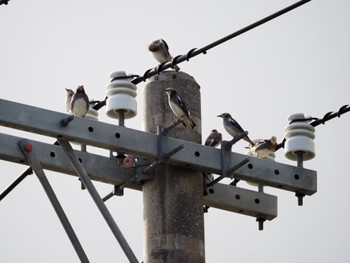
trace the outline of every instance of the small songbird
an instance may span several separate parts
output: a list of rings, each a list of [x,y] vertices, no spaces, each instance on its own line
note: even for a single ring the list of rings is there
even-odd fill
[[[152,52],[152,53],[155,58],[159,63],[163,63],[168,62],[173,60],[173,58],[169,51],[169,48],[166,42],[162,39],[159,39],[154,41],[149,45],[148,49]],[[172,67],[175,71],[179,71],[180,69],[177,65],[173,65]]]
[[[66,102],[66,109],[68,113],[71,113],[71,101],[74,94],[74,91],[70,89],[66,89],[67,93]]]
[[[170,87],[166,89],[165,90],[168,96],[168,102],[171,109],[177,118],[179,118],[182,122],[185,127],[187,123],[193,129],[196,125],[190,116],[190,113],[181,97],[178,95],[176,90]]]
[[[250,152],[255,156],[256,156],[260,158],[265,158],[270,154],[275,151],[277,144],[277,138],[274,136],[273,135],[270,139],[266,139],[262,141],[257,142],[255,145],[250,148]]]
[[[85,92],[83,85],[80,85],[76,90],[76,91],[72,98],[70,106],[71,112],[73,115],[81,117],[85,117],[86,113],[88,112],[89,106],[89,101],[88,97]]]
[[[220,133],[215,129],[213,129],[207,138],[205,142],[205,144],[206,146],[215,147],[219,145],[222,140],[222,134]]]
[[[229,113],[221,113],[223,114],[216,116],[223,118],[223,124],[226,131],[233,137],[235,137],[239,135],[244,132],[243,128],[238,124],[238,122],[233,119]],[[254,146],[254,144],[248,136],[243,137],[244,140],[251,144],[251,146]]]

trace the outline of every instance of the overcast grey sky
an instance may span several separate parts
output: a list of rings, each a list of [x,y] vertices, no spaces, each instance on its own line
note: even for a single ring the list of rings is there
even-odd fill
[[[140,75],[157,64],[147,49],[148,43],[161,37],[167,41],[173,55],[183,54],[195,47],[201,47],[293,3],[293,1],[266,0],[226,1],[146,1],[78,0],[46,1],[11,0],[7,6],[0,5],[0,76],[1,98],[65,113],[65,88],[74,88],[83,83],[91,100],[104,98],[110,73],[119,70]],[[280,141],[283,137],[288,115],[299,112],[319,117],[350,102],[349,1],[315,0],[291,12],[247,33],[187,62],[180,64],[181,70],[193,76],[201,87],[203,139],[213,127],[221,131],[225,139],[230,139],[217,115],[223,112],[230,112],[250,134],[251,138],[267,138],[274,134]],[[265,231],[259,232],[254,218],[214,209],[205,215],[206,262],[213,262],[350,262],[349,242],[350,231],[348,203],[350,199],[349,153],[350,113],[316,128],[316,158],[306,163],[304,167],[318,171],[318,193],[304,199],[304,207],[299,207],[293,193],[267,188],[265,192],[278,195],[278,217],[265,225]],[[0,205],[0,262],[80,262],[36,176],[29,176]],[[47,171],[47,175],[63,206],[91,262],[127,262],[126,258],[86,190],[82,192],[77,178]],[[106,203],[139,260],[142,260],[143,238],[142,193],[127,189],[124,197],[115,197]],[[0,192],[27,167],[0,160]],[[142,129],[141,95],[145,82],[138,85],[138,116],[126,122],[126,126],[136,129]],[[1,132],[52,142],[52,138],[44,138],[0,127]],[[95,183],[102,197],[112,190],[112,186]],[[281,149],[276,154],[276,161],[295,165],[284,157]],[[116,123],[100,110],[100,121]],[[239,143],[234,150],[243,154],[245,144]],[[253,188],[242,182],[240,187]]]

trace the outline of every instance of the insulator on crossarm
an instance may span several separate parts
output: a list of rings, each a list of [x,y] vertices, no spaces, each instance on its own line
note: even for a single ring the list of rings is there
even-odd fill
[[[106,112],[107,116],[117,119],[119,118],[121,113],[123,113],[123,118],[129,119],[135,117],[137,113],[137,103],[135,98],[137,94],[136,92],[137,88],[136,85],[131,82],[131,78],[129,78],[124,71],[118,71],[111,74],[110,77],[112,81],[107,87],[106,95],[108,98],[106,104]]]
[[[285,157],[291,160],[297,161],[299,162],[300,160],[305,161],[313,159],[315,156],[315,146],[314,142],[315,134],[315,128],[309,124],[309,119],[302,113],[291,114],[288,118],[289,124],[285,129],[285,138],[286,140],[284,150],[285,148]]]

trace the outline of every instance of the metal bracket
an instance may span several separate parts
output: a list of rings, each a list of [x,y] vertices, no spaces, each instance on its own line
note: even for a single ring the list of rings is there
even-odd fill
[[[147,167],[142,170],[142,174],[144,175],[148,175],[157,167],[162,164],[166,164],[169,159],[172,156],[184,148],[183,144],[179,145],[171,150],[167,152],[165,152],[167,144],[167,140],[168,138],[167,133],[173,128],[183,121],[180,120],[182,119],[178,119],[168,126],[158,126],[157,129],[157,143],[158,155],[158,159],[151,164]]]
[[[34,171],[43,187],[64,228],[78,256],[82,262],[89,262],[89,261],[70,223],[66,215],[55,194],[45,174],[42,167],[35,154],[31,153],[32,149],[32,145],[26,140],[20,140],[18,143],[22,152],[26,159],[29,164]]]
[[[224,178],[227,177],[233,178],[232,175],[234,171],[238,169],[244,165],[249,162],[249,158],[244,159],[235,165],[231,167],[231,153],[233,144],[234,144],[240,140],[244,137],[247,136],[248,132],[246,131],[235,137],[230,141],[222,141],[221,144],[221,159],[222,175],[218,177],[207,185],[207,187],[213,186]],[[236,186],[236,185],[239,180],[236,180],[234,185]]]

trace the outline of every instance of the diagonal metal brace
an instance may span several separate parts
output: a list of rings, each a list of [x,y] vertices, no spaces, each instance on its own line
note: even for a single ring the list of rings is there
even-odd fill
[[[244,165],[249,162],[249,158],[246,158],[238,163],[232,167],[228,169],[226,169],[224,173],[220,176],[215,179],[208,184],[207,187],[210,187],[214,185],[220,181],[224,178],[227,177],[231,177],[231,174],[235,172],[234,171],[238,169]]]
[[[231,153],[233,144],[234,144],[249,134],[247,133],[249,132],[245,131],[235,137],[230,141],[222,141],[221,144],[221,165],[222,175],[216,179],[219,179],[216,183],[223,179],[223,178],[228,176],[228,174],[232,174],[232,172],[230,172],[230,169],[234,169],[235,170],[239,168],[239,167],[235,169],[234,167],[230,168],[231,162]],[[245,164],[244,162],[243,166]],[[238,179],[237,182],[239,181]]]
[[[245,131],[243,132],[237,136],[232,139],[232,140],[225,143],[225,150],[227,150],[231,151],[233,144],[234,144],[243,138],[248,135],[248,131]]]
[[[33,173],[32,168],[30,167],[25,171],[13,182],[0,194],[0,201],[4,198],[20,183],[29,175]]]
[[[28,163],[34,171],[43,187],[64,228],[77,254],[81,261],[88,263],[89,261],[70,223],[66,215],[55,194],[46,176],[40,163],[37,159],[35,153],[30,153],[32,150],[32,145],[27,142],[27,140],[20,140],[18,144],[19,144],[20,148]]]
[[[62,139],[58,139],[59,143],[69,159],[74,169],[87,189],[99,210],[116,238],[128,259],[132,263],[138,263],[138,261],[123,235],[113,218],[108,209],[102,200],[83,166],[79,161],[72,148],[70,144],[67,140]]]

